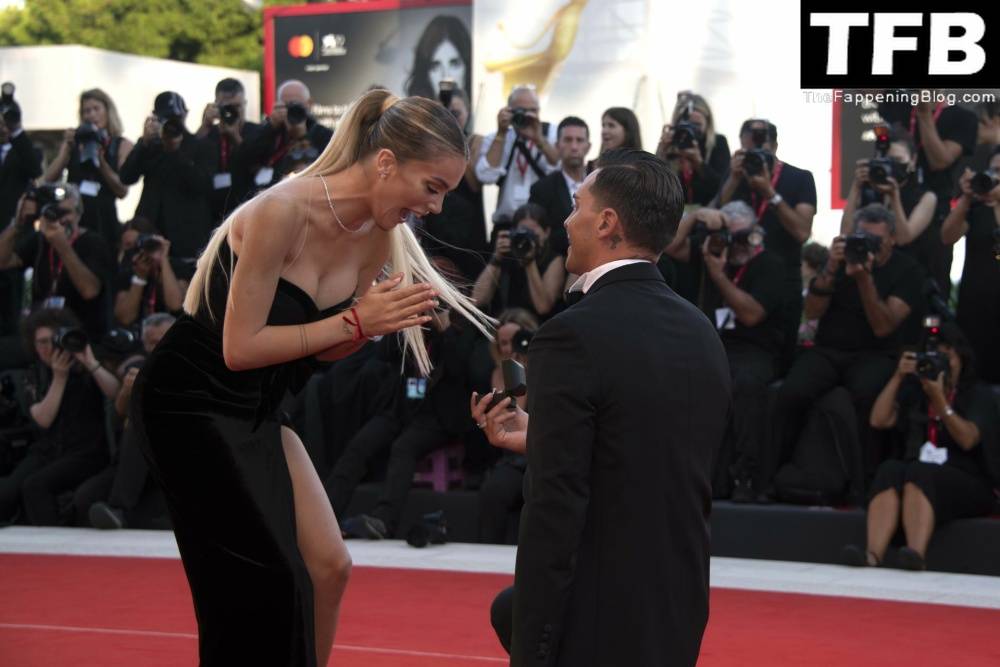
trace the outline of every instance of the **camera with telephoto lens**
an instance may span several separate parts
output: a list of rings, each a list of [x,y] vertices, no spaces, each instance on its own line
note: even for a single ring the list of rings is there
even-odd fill
[[[100,163],[100,147],[106,144],[109,138],[108,132],[92,123],[83,123],[77,129],[75,133],[74,139],[79,148],[79,159],[81,164],[92,163],[98,167]]]
[[[237,104],[226,104],[218,106],[220,122],[228,126],[236,125],[240,119],[240,106]]]
[[[492,398],[486,409],[487,413],[496,407],[506,398],[513,398],[507,409],[517,410],[516,398],[526,395],[527,389],[525,368],[519,363],[511,359],[502,360],[501,366],[504,382],[504,391],[494,390]]]
[[[689,149],[699,145],[701,137],[701,128],[690,121],[690,115],[693,108],[693,101],[689,101],[681,116],[677,125],[673,128],[671,140],[671,146],[681,150]]]
[[[733,238],[729,230],[724,227],[719,229],[710,229],[703,221],[699,221],[694,226],[690,234],[690,241],[693,246],[699,249],[705,244],[705,240],[708,240],[707,250],[716,257],[720,257],[732,242]]]
[[[155,235],[142,233],[136,239],[135,247],[140,250],[148,254],[153,253],[161,249],[162,243]]]
[[[20,107],[14,99],[15,85],[10,82],[4,82],[0,87],[0,115],[6,125],[10,126],[19,124],[22,118]]]
[[[971,177],[970,184],[970,188],[975,195],[984,196],[1000,185],[1000,177],[993,168],[985,171],[978,172]]]
[[[925,336],[924,350],[916,354],[916,376],[934,381],[944,372],[946,379],[950,372],[950,364],[947,356],[939,351],[938,338],[940,332],[941,318],[933,315],[924,318],[923,325]]]
[[[298,125],[306,122],[308,114],[306,106],[298,102],[291,102],[286,105],[286,117],[288,125]]]
[[[450,79],[445,79],[439,82],[439,86],[438,97],[440,102],[446,109],[450,107],[451,102],[454,96],[455,82]]]
[[[87,334],[82,328],[74,327],[59,327],[53,335],[52,342],[54,347],[62,349],[68,352],[75,353],[84,351],[89,343],[89,339]]]
[[[747,176],[756,176],[763,173],[765,164],[770,174],[773,169],[774,161],[774,155],[763,147],[768,139],[768,131],[766,127],[754,128],[751,131],[751,140],[754,147],[746,151],[743,157],[743,162],[742,169]]]
[[[68,191],[65,187],[54,184],[44,184],[36,187],[33,192],[32,197],[37,204],[40,215],[47,220],[52,221],[58,221],[62,216],[60,209],[60,204],[65,200],[68,195]]]
[[[538,237],[532,230],[528,229],[516,228],[510,234],[511,249],[513,254],[517,259],[522,260],[528,257],[537,245],[538,241]]]
[[[879,236],[861,231],[858,231],[846,237],[844,253],[846,263],[853,264],[863,265],[867,263],[869,254],[877,255],[881,248],[882,240]]]
[[[511,123],[514,128],[521,129],[530,125],[531,121],[527,109],[520,107],[512,109],[512,114]]]

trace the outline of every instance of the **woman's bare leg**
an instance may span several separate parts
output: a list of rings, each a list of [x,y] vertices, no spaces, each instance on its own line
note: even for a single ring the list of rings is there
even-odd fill
[[[935,517],[934,510],[928,499],[921,489],[911,482],[907,482],[904,486],[902,518],[907,545],[925,558],[927,548],[935,527]]]
[[[870,502],[867,512],[867,551],[866,556],[869,560],[869,565],[875,565],[876,563],[871,562],[868,554],[874,554],[879,563],[883,561],[889,544],[899,525],[900,513],[900,498],[896,489],[890,488],[876,495]]]

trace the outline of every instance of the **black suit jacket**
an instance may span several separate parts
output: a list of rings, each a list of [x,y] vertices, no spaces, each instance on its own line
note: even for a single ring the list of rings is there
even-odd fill
[[[563,224],[572,212],[573,206],[573,200],[561,169],[557,169],[539,180],[531,186],[529,202],[537,204],[546,210],[548,222],[550,226],[550,246],[556,254],[566,256],[568,248],[568,238]]]
[[[228,146],[225,164],[223,164],[222,147],[222,136],[218,126],[213,126],[201,141],[207,145],[219,172],[225,171],[231,174],[231,187],[214,188],[214,180],[210,201],[211,213],[214,224],[218,224],[249,197],[254,188],[254,178],[258,164],[254,164],[251,149],[254,140],[263,130],[263,126],[245,120],[240,130],[241,142],[238,147]]]
[[[529,347],[528,385],[530,422],[527,437],[528,469],[516,565],[511,666],[607,667],[694,666],[708,616],[710,467],[726,426],[730,400],[730,375],[725,353],[714,327],[701,312],[669,289],[654,264],[643,263],[617,268],[601,277],[582,300],[542,325]]]

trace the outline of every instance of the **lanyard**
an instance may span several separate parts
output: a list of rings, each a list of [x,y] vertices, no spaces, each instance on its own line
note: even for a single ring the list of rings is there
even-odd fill
[[[268,166],[273,168],[276,163],[283,158],[290,148],[291,144],[284,135],[276,140],[274,152],[267,164]]]
[[[763,247],[760,246],[755,248],[749,260],[741,266],[731,280],[735,286],[738,286],[745,274],[751,262],[763,251]]]
[[[693,171],[685,165],[682,170],[681,175],[686,195],[686,201],[689,203],[693,203],[693,190],[692,186],[693,176]]]
[[[223,135],[220,138],[220,172],[224,172],[228,171],[229,151],[229,141],[227,136]]]
[[[525,176],[528,168],[528,161],[522,152],[518,150],[516,158],[516,164],[523,180]],[[533,147],[533,142],[529,140],[525,144],[526,151],[530,153]],[[517,150],[516,144],[513,150]]]
[[[911,110],[909,131],[911,136],[916,140],[916,128],[917,124],[916,115],[916,109],[915,107]],[[940,101],[937,105],[933,114],[933,120],[935,125],[942,114],[945,107],[945,103]],[[922,146],[922,139],[916,141],[916,147],[918,152]]]
[[[150,294],[147,300],[147,304],[146,315],[152,314],[156,312],[157,294],[157,290],[155,284],[150,284]]]
[[[52,277],[52,282],[49,294],[50,297],[55,294],[58,282],[61,276],[64,266],[62,258],[57,255],[50,244],[48,251],[48,255],[50,270],[50,277]],[[70,246],[74,246],[80,234],[78,229],[69,240]]]
[[[760,220],[764,212],[769,204],[769,200],[765,200],[757,204],[757,193],[751,193],[752,205],[756,211],[757,219]],[[771,180],[772,189],[775,188],[783,168],[783,164],[780,160],[776,160]]]
[[[928,416],[927,439],[932,445],[937,446],[938,438],[938,430],[941,419],[940,415],[936,416],[932,416],[931,411],[931,406],[928,404]],[[949,394],[948,401],[949,406],[953,403],[955,395],[954,390]]]

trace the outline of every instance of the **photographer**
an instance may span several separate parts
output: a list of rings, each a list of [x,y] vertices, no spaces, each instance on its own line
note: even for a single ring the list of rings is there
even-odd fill
[[[780,362],[783,336],[781,310],[784,299],[782,262],[764,248],[764,231],[757,224],[752,210],[745,202],[733,201],[718,211],[722,224],[721,229],[694,234],[690,247],[692,261],[703,265],[709,280],[703,284],[697,305],[716,326],[726,350],[733,384],[733,406],[731,428],[714,476],[718,483],[717,492],[728,498],[731,487],[733,501],[745,502],[755,499],[764,482],[759,476],[759,462],[763,451],[767,414],[767,387],[776,377]]]
[[[574,206],[573,196],[582,184],[587,172],[584,161],[591,148],[589,129],[585,121],[575,116],[568,116],[559,123],[557,130],[557,144],[560,168],[542,178],[531,186],[529,203],[540,205],[545,212],[545,217],[554,225],[551,229],[551,247],[558,253],[565,255],[568,241],[563,223],[570,215]]]
[[[566,278],[565,257],[550,245],[550,227],[543,210],[539,205],[529,203],[519,207],[513,215],[512,228],[499,225],[495,227],[494,254],[488,265],[481,273],[474,286],[472,297],[478,306],[497,313],[510,308],[525,308],[542,319],[551,314],[560,299]]]
[[[151,514],[163,514],[165,510],[160,503],[148,501],[159,497],[159,489],[150,482],[148,467],[144,456],[135,440],[127,419],[134,382],[145,360],[173,324],[176,318],[166,313],[156,313],[144,319],[141,326],[141,349],[119,365],[116,375],[121,379],[121,387],[116,396],[114,406],[118,419],[125,423],[117,440],[118,446],[111,451],[111,465],[79,486],[75,493],[73,502],[77,516],[77,525],[105,529],[123,528],[127,525],[140,528],[149,527],[150,511],[141,512],[138,507],[147,508],[149,504],[157,506]]]
[[[99,89],[91,89],[80,94],[79,127],[66,130],[58,153],[45,171],[44,180],[50,182],[62,180],[63,169],[67,169],[66,181],[77,186],[83,198],[84,210],[81,226],[100,235],[113,252],[118,246],[121,231],[115,201],[126,196],[129,189],[120,180],[119,171],[133,148],[132,142],[122,136],[123,129],[115,104],[107,93]]]
[[[871,204],[855,212],[855,232],[848,237],[838,237],[833,241],[827,266],[811,283],[805,303],[805,317],[820,319],[814,346],[804,350],[794,363],[779,391],[775,407],[775,420],[784,437],[776,438],[772,474],[785,459],[801,429],[801,419],[819,398],[838,385],[845,386],[854,402],[865,461],[865,472],[868,477],[881,459],[867,419],[872,403],[891,373],[898,344],[897,331],[921,301],[920,271],[912,257],[894,251],[895,226],[893,214],[881,204]]]
[[[741,149],[736,151],[731,161],[729,174],[724,181],[718,197],[719,207],[733,200],[741,200],[751,205],[767,235],[768,249],[782,259],[785,265],[786,293],[783,315],[785,322],[785,361],[789,361],[794,348],[802,307],[801,262],[801,247],[810,236],[816,209],[816,190],[812,173],[782,161],[775,155],[778,147],[776,125],[764,120],[752,119],[744,122],[740,132]]]
[[[510,517],[511,511],[518,511],[523,504],[523,481],[527,463],[524,453],[504,450],[502,457],[491,469],[479,492],[479,542],[489,544],[500,544],[515,543],[507,537],[511,534]],[[499,315],[495,341],[490,346],[495,365],[491,378],[491,387],[504,387],[502,364],[504,360],[514,360],[526,368],[528,364],[527,346],[540,325],[532,314],[522,309],[509,309]],[[517,407],[523,410],[527,403],[527,394],[514,398]],[[474,418],[479,394],[473,394],[472,409]]]
[[[803,300],[807,295],[809,286],[814,278],[818,276],[828,262],[830,253],[829,248],[816,242],[810,242],[803,247],[801,272],[802,282],[805,287],[803,291]],[[798,333],[798,344],[803,347],[811,347],[814,343],[815,335],[819,320],[815,318],[807,318],[803,312]]]
[[[687,91],[679,93],[670,124],[664,125],[656,155],[670,164],[681,177],[687,204],[708,205],[718,192],[722,177],[730,167],[730,151],[726,137],[715,132],[712,112],[706,100],[701,96]]]
[[[867,510],[867,542],[864,549],[848,544],[842,551],[843,563],[856,566],[877,566],[883,564],[890,541],[902,524],[906,545],[898,551],[898,565],[909,570],[925,570],[927,548],[936,528],[958,518],[985,516],[991,514],[995,499],[985,453],[996,446],[998,416],[991,390],[975,380],[972,350],[957,325],[945,323],[941,328],[937,342],[933,345],[934,363],[911,352],[902,355],[894,373],[877,398],[869,417],[873,428],[899,431],[905,446],[903,460],[887,460],[879,466],[870,492]]]
[[[120,325],[129,328],[155,313],[176,313],[182,310],[184,291],[174,272],[169,260],[170,241],[157,234],[142,234],[135,240],[135,247],[125,255],[130,258],[128,270],[120,271],[116,278],[114,306],[115,318]]]
[[[97,340],[108,326],[108,314],[103,295],[106,279],[112,272],[111,253],[103,239],[96,233],[80,228],[79,223],[83,213],[81,197],[75,186],[68,184],[46,184],[35,189],[32,194],[22,198],[22,207],[29,199],[37,209],[37,216],[18,215],[17,219],[23,234],[18,234],[18,228],[12,225],[0,233],[0,268],[16,268],[33,267],[32,290],[32,311],[41,308],[66,308],[79,317],[88,335]]]
[[[938,233],[939,225],[948,214],[951,200],[956,189],[957,165],[962,156],[972,156],[976,144],[978,128],[976,114],[962,107],[941,102],[936,104],[921,101],[915,106],[905,99],[900,101],[879,103],[879,113],[891,126],[908,131],[917,147],[917,180],[938,197],[931,233],[926,240],[926,249],[930,254],[926,272],[937,282],[941,292],[949,292],[952,257],[951,248],[940,243]],[[906,91],[910,95],[915,95],[917,91]]]
[[[989,169],[975,174],[967,169],[959,181],[962,194],[942,225],[941,236],[943,243],[950,246],[966,235],[964,267],[958,293],[957,322],[967,336],[976,356],[980,377],[989,383],[1000,384],[1000,351],[997,346],[1000,339],[1000,148],[995,148],[990,158]]]
[[[7,520],[16,512],[20,497],[29,523],[35,525],[56,525],[61,522],[57,498],[100,470],[107,460],[104,420],[103,397],[113,398],[120,387],[118,380],[97,361],[85,335],[73,315],[65,310],[45,309],[31,315],[24,323],[24,343],[34,356],[32,371],[34,380],[29,387],[32,403],[29,410],[31,418],[40,430],[39,438],[31,445],[27,455],[7,477],[0,479],[0,518]]]
[[[883,135],[878,141],[884,142],[884,148],[876,149],[884,154],[872,160],[864,159],[858,161],[843,213],[840,230],[841,235],[848,235],[853,227],[854,215],[857,209],[869,203],[880,203],[893,212],[896,220],[896,234],[897,250],[911,255],[923,267],[929,266],[934,252],[932,245],[940,245],[939,232],[936,228],[929,228],[934,217],[937,199],[936,195],[922,186],[916,176],[916,163],[917,155],[911,137],[900,131]]]
[[[424,225],[421,240],[427,254],[449,258],[460,271],[462,280],[471,282],[475,280],[482,268],[489,249],[484,212],[482,184],[476,175],[476,164],[483,140],[483,136],[470,132],[470,102],[466,92],[461,89],[455,88],[451,90],[442,89],[439,100],[447,106],[466,135],[470,158],[464,177],[455,189],[446,193],[440,213],[429,213],[422,218]]]
[[[500,110],[497,117],[498,129],[484,138],[476,166],[476,175],[483,184],[497,184],[499,188],[497,206],[492,218],[495,223],[509,221],[518,208],[528,202],[532,185],[556,168],[560,156],[554,145],[556,141],[555,128],[539,120],[540,114],[538,96],[533,88],[522,86],[514,89],[508,99],[508,105]]]
[[[608,151],[620,149],[631,149],[642,150],[641,130],[638,118],[633,110],[625,107],[610,107],[601,115],[601,142],[599,148],[599,156]],[[586,173],[590,173],[595,168],[596,159],[586,163]]]
[[[317,122],[311,113],[313,102],[309,88],[299,80],[288,80],[281,84],[277,91],[277,100],[267,119],[260,127],[260,131],[249,141],[248,158],[254,166],[253,189],[259,190],[279,182],[287,175],[315,160],[324,151],[334,132]]]
[[[186,279],[193,275],[195,259],[204,247],[215,224],[211,214],[209,199],[212,191],[212,175],[216,167],[210,146],[199,140],[185,128],[187,108],[182,98],[175,92],[162,92],[155,98],[153,112],[145,121],[143,135],[122,166],[120,173],[123,183],[130,185],[143,178],[143,190],[135,214],[149,219],[171,242],[171,257],[178,275]]]
[[[215,89],[215,100],[204,108],[201,124],[195,136],[209,146],[217,168],[212,177],[212,190],[210,198],[211,213],[214,224],[221,222],[228,214],[248,198],[253,190],[254,169],[250,146],[251,141],[263,130],[262,126],[246,120],[246,102],[244,86],[238,79],[226,78],[218,82]]]
[[[977,145],[993,147],[1000,145],[1000,101],[995,100],[990,102],[982,102],[977,107],[978,126],[977,135]]]

